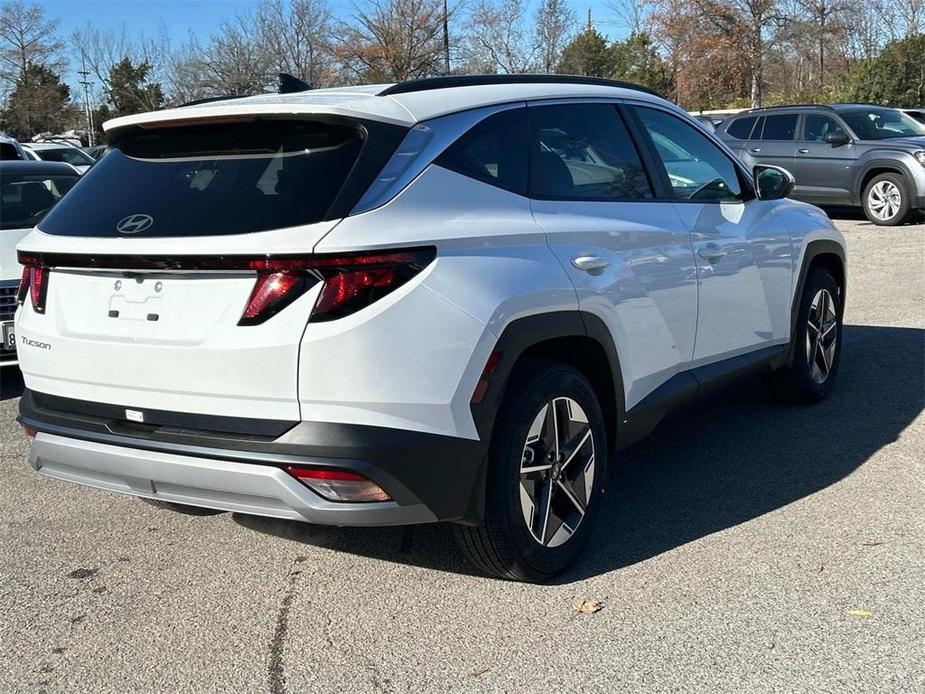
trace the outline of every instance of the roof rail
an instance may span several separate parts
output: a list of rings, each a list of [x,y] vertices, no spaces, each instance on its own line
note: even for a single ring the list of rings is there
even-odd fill
[[[421,78],[393,84],[377,94],[379,97],[457,87],[514,84],[580,84],[622,88],[644,92],[661,98],[662,95],[653,90],[634,83],[584,76],[549,74],[506,74],[504,75],[467,75]]]
[[[741,113],[755,113],[764,111],[797,108],[823,108],[831,110],[835,110],[829,104],[820,104],[806,103],[804,104],[787,104],[755,108],[744,111]]]

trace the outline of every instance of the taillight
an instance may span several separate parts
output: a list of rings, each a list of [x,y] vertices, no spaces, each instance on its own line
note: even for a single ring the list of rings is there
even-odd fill
[[[20,305],[24,303],[26,294],[29,293],[33,310],[37,313],[44,314],[48,287],[49,268],[41,263],[38,257],[26,254],[19,253],[18,257],[19,261],[24,267],[18,291],[17,298]]]
[[[398,288],[417,274],[433,260],[436,252],[433,248],[303,258],[270,258],[251,261],[250,268],[258,270],[258,278],[238,325],[254,325],[264,322],[300,296],[320,280],[324,283],[311,314],[310,321],[316,322],[332,320],[349,315],[372,303]]]
[[[287,466],[286,471],[324,498],[332,501],[347,502],[366,502],[389,501],[390,497],[384,490],[371,480],[356,473],[340,470],[327,469],[296,466]]]

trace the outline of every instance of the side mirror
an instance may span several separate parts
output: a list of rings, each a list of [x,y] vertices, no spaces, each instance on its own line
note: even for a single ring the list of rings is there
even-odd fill
[[[754,183],[758,198],[762,200],[775,200],[788,197],[794,189],[795,179],[789,171],[780,167],[768,165],[754,167]]]
[[[851,141],[847,134],[836,132],[826,134],[825,141],[826,143],[834,146],[841,146],[847,144]]]

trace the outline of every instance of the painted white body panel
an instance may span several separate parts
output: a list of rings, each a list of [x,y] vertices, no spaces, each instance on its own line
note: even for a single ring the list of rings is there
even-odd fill
[[[430,164],[398,187],[388,202],[342,220],[251,234],[181,238],[97,238],[53,236],[34,230],[19,245],[25,251],[154,255],[179,254],[331,253],[435,245],[438,258],[410,283],[352,315],[325,323],[307,323],[320,284],[261,326],[236,326],[254,282],[253,273],[203,276],[178,273],[140,273],[138,286],[114,290],[118,273],[52,271],[47,314],[37,316],[28,304],[18,312],[18,333],[53,347],[20,351],[27,387],[54,395],[138,407],[231,416],[351,423],[477,438],[469,403],[479,376],[500,335],[514,320],[531,315],[582,309],[599,316],[610,329],[620,358],[626,405],[630,408],[681,370],[788,340],[795,279],[807,239],[825,238],[844,243],[822,212],[790,201],[731,205],[654,202],[626,203],[551,203],[531,200]],[[496,85],[385,97],[370,96],[374,89],[321,91],[285,97],[270,95],[117,119],[106,128],[180,118],[245,113],[343,113],[406,124],[499,103],[551,98],[637,96],[635,92],[607,87],[553,84],[549,85]],[[576,270],[570,261],[591,253],[610,263],[598,273]],[[695,254],[700,246],[711,243],[725,247],[728,255],[711,266]],[[138,319],[155,301],[164,317],[153,323]],[[111,320],[106,313],[116,302],[128,317]],[[158,279],[164,283],[163,295],[155,298],[149,288]]]
[[[8,229],[0,230],[0,281],[5,280],[19,280],[22,272],[22,266],[17,262],[16,246],[31,230],[30,229]]]

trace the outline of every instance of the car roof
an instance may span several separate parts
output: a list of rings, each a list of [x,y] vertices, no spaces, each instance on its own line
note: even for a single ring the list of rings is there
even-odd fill
[[[0,163],[0,170],[6,173],[33,174],[42,175],[59,175],[64,174],[78,176],[79,174],[71,165],[61,162],[52,162],[29,160],[5,160]]]
[[[644,88],[634,85],[595,78],[543,75],[517,75],[513,76],[481,76],[433,78],[395,84],[382,84],[312,90],[298,93],[270,94],[205,102],[164,110],[116,118],[103,124],[107,133],[127,126],[193,119],[240,115],[325,113],[364,118],[406,126],[461,111],[511,102],[575,97],[620,98],[633,98],[667,105],[681,113],[681,109]]]
[[[79,149],[70,143],[62,142],[29,142],[21,144],[34,150],[67,149]]]

